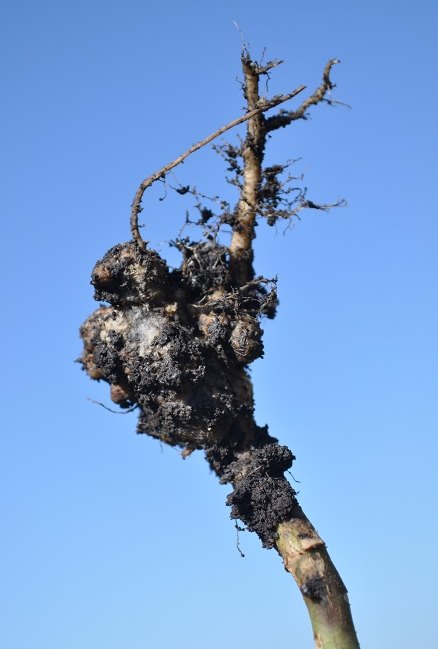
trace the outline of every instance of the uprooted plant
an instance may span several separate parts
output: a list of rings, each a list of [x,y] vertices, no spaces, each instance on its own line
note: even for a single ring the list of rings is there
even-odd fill
[[[91,378],[110,383],[111,399],[123,408],[138,407],[138,431],[182,449],[183,458],[200,449],[221,482],[233,486],[226,503],[231,507],[231,518],[241,520],[249,530],[257,533],[264,547],[276,549],[301,590],[312,621],[316,646],[325,649],[350,649],[358,647],[345,587],[330,559],[324,544],[299,506],[295,492],[284,475],[295,459],[291,451],[255,422],[253,390],[247,367],[263,354],[261,319],[275,317],[277,299],[275,282],[255,275],[253,267],[253,240],[257,217],[272,225],[283,218],[289,220],[305,209],[328,209],[341,203],[325,205],[308,200],[305,188],[293,186],[288,163],[263,167],[266,140],[270,133],[306,117],[309,108],[322,102],[331,103],[331,69],[339,61],[332,59],[325,66],[321,85],[294,110],[281,109],[268,117],[265,113],[304,92],[305,86],[270,99],[260,96],[259,81],[281,62],[256,63],[244,49],[242,59],[247,113],[198,143],[141,183],[132,204],[131,223],[132,240],[112,248],[96,264],[91,275],[97,301],[109,304],[96,310],[80,328],[84,346],[81,363]],[[242,121],[247,123],[247,137],[236,145],[225,144],[215,148],[223,155],[232,177],[228,179],[240,193],[234,209],[220,200],[218,214],[201,204],[202,196],[190,186],[176,188],[180,194],[195,194],[203,236],[197,241],[179,237],[173,243],[183,255],[180,267],[173,270],[141,237],[138,221],[144,192],[156,181],[164,181],[168,172],[197,150]],[[231,245],[220,245],[218,235],[222,227],[232,228]]]

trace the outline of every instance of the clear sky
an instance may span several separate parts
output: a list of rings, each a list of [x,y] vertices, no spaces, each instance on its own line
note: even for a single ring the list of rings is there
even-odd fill
[[[308,212],[287,231],[259,227],[257,242],[257,273],[279,277],[280,311],[276,320],[265,324],[266,357],[253,365],[258,418],[298,456],[293,469],[301,504],[324,539],[348,587],[359,638],[370,649],[434,646],[437,566],[433,551],[437,534],[437,219],[436,42],[437,6],[435,2],[349,1],[194,2],[2,0],[0,9],[1,87],[2,336],[1,565],[0,645],[6,649],[157,649],[285,646],[294,649],[313,646],[310,627],[301,598],[275,551],[262,550],[257,537],[241,533],[242,560],[236,548],[236,533],[224,502],[228,488],[219,486],[199,453],[182,462],[178,453],[134,432],[136,415],[116,416],[89,402],[89,397],[109,403],[108,386],[92,383],[74,362],[81,352],[77,328],[94,307],[89,279],[93,264],[109,247],[129,238],[129,207],[139,181],[201,138],[241,113],[238,22],[256,59],[266,46],[268,57],[286,60],[272,75],[269,93],[287,92],[304,82],[313,90],[329,57],[343,60],[334,70],[335,97],[353,108],[318,106],[310,119],[273,135],[267,159],[276,162],[297,157],[312,199],[326,203],[345,197],[349,207],[328,213]],[[145,204],[146,237],[166,256],[168,240],[178,233],[189,203],[171,195],[162,203],[152,191]],[[209,149],[194,155],[175,175],[180,182],[196,184],[205,193],[226,193],[221,162]]]

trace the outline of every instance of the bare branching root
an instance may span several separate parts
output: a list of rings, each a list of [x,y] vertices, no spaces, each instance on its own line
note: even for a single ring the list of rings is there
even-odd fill
[[[253,391],[247,367],[263,354],[261,318],[274,318],[277,305],[276,282],[254,275],[252,242],[257,218],[265,218],[271,225],[280,219],[289,219],[305,208],[328,209],[331,205],[319,205],[306,198],[306,190],[289,183],[298,179],[286,175],[290,163],[262,167],[267,134],[305,117],[308,107],[327,100],[327,94],[334,87],[329,75],[335,59],[326,64],[321,85],[298,108],[266,117],[265,112],[302,92],[305,86],[269,100],[259,95],[259,80],[280,62],[257,64],[245,50],[242,57],[247,113],[194,146],[177,159],[142,182],[133,202],[131,218],[132,241],[112,247],[96,264],[91,275],[97,302],[108,304],[97,309],[80,328],[84,346],[81,363],[91,378],[109,383],[111,399],[123,409],[139,407],[138,431],[180,448],[184,457],[200,449],[221,482],[233,486],[228,498],[232,518],[242,520],[248,529],[257,533],[264,547],[277,549],[297,581],[311,614],[317,646],[327,649],[357,647],[345,589],[318,536],[299,507],[294,491],[284,475],[295,459],[290,451],[255,422]],[[164,181],[167,173],[188,155],[238,123],[247,122],[247,137],[236,146],[227,144],[217,147],[225,158],[239,195],[234,210],[222,201],[219,215],[199,204],[200,224],[208,235],[197,241],[180,238],[173,243],[183,255],[180,267],[170,270],[165,260],[147,246],[140,234],[138,219],[144,192],[154,181]],[[233,230],[229,248],[218,243],[217,233],[224,224]],[[327,625],[335,638],[350,637],[350,643],[337,644],[327,640]],[[193,187],[179,187],[178,193],[199,195]]]

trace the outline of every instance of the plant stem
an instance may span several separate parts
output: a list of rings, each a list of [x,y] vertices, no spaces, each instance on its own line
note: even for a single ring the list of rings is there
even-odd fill
[[[313,630],[316,649],[360,649],[350,610],[347,590],[328,553],[324,543],[301,509],[297,517],[280,524],[277,529],[278,537],[276,544],[278,552],[282,556],[285,568],[295,579],[307,607]]]

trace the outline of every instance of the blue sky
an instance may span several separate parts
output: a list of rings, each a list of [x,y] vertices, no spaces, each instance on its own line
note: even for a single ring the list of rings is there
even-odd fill
[[[199,453],[182,462],[177,453],[135,433],[135,415],[116,416],[89,402],[88,397],[109,403],[107,386],[91,383],[74,362],[81,351],[77,328],[94,307],[89,279],[92,265],[111,246],[129,238],[129,205],[141,179],[241,112],[238,22],[256,58],[266,46],[268,58],[283,58],[285,63],[271,74],[270,93],[287,92],[302,83],[315,87],[329,57],[343,60],[334,70],[335,97],[353,108],[318,106],[311,118],[273,136],[267,160],[298,159],[311,198],[324,203],[346,197],[349,206],[329,213],[308,212],[286,232],[260,226],[256,243],[257,272],[279,277],[280,315],[265,326],[266,357],[253,365],[258,421],[293,449],[300,502],[326,542],[348,588],[361,645],[369,648],[431,646],[437,565],[432,553],[437,530],[437,310],[436,107],[436,4],[432,2],[270,2],[166,2],[2,1],[0,6],[1,92],[3,339],[1,486],[1,645],[7,649],[186,648],[249,646],[256,649],[281,643],[293,649],[312,646],[310,626],[297,590],[274,551],[267,551],[247,532],[239,538],[245,560],[237,552],[235,531],[224,503],[228,488],[219,486]],[[144,203],[145,236],[166,256],[167,242],[179,232],[188,203],[171,195],[163,202],[153,190]],[[207,193],[230,195],[219,158],[207,148],[176,170],[176,178]]]

